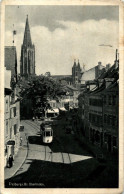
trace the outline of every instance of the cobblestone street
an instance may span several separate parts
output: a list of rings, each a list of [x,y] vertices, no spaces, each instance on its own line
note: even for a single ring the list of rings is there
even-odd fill
[[[53,143],[46,145],[42,143],[40,133],[40,129],[39,122],[35,121],[36,122],[28,121],[22,121],[22,123],[25,127],[25,132],[28,137],[28,152],[26,160],[23,164],[17,171],[13,177],[5,181],[6,187],[12,187],[10,186],[19,187],[20,182],[22,187],[44,187],[48,188],[52,187],[57,188],[64,188],[88,187],[90,182],[92,187],[96,179],[97,180],[102,172],[105,171],[106,167],[105,165],[101,164],[88,152],[86,148],[84,149],[79,143],[75,137],[74,133],[70,134],[66,134],[64,126],[66,121],[63,119],[58,121],[56,125],[53,125],[54,134]]]

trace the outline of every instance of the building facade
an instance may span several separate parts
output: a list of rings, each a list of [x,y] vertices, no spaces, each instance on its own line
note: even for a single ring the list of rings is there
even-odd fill
[[[31,75],[35,75],[35,48],[34,44],[32,44],[31,36],[30,31],[29,25],[28,16],[27,16],[25,28],[23,43],[21,47],[21,51],[20,66],[20,74],[21,76],[26,78],[30,76]]]
[[[102,73],[104,72],[105,68],[100,61],[99,63],[98,61],[98,65],[86,71],[82,72],[81,79],[81,84],[85,84],[86,81],[91,81],[98,78],[101,74]]]
[[[116,58],[113,66],[109,68],[102,74],[101,74],[97,80],[97,85],[93,88],[91,90],[89,86],[90,82],[86,86],[84,91],[80,94],[79,99],[79,112],[78,114],[80,119],[80,123],[81,123],[80,127],[84,135],[91,143],[95,145],[103,148],[109,151],[109,152],[116,153],[118,152],[118,140],[119,134],[118,119],[119,118],[118,111],[118,95],[119,87],[118,83],[119,73],[118,75],[119,69],[119,60],[117,57],[117,49],[116,52]]]
[[[17,75],[16,71],[15,70],[16,65],[15,65],[17,61],[16,60],[16,48],[14,47],[14,55],[11,51],[11,48],[7,49],[7,52],[5,52],[5,69],[4,76],[5,74],[4,93],[4,133],[5,157],[5,167],[7,166],[7,162],[10,155],[10,154],[14,156],[13,157],[17,154],[20,144],[20,131],[19,133],[20,126],[20,103],[19,99],[17,83],[17,79],[15,79],[15,75]],[[10,52],[8,52],[9,49]]]

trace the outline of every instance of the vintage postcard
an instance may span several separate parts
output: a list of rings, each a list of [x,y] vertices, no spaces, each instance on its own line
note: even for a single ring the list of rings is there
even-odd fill
[[[0,71],[1,85],[0,92],[1,144],[1,164],[0,168],[1,186],[1,194],[32,193],[101,193],[108,193],[115,194],[123,193],[124,186],[123,165],[123,150],[124,146],[123,141],[124,136],[123,115],[123,85],[124,81],[123,79],[124,67],[123,63],[124,55],[124,6],[123,2],[118,0],[104,1],[90,1],[86,0],[74,1],[49,0],[45,1],[41,0],[30,1],[16,0],[3,0],[1,3],[1,54]]]

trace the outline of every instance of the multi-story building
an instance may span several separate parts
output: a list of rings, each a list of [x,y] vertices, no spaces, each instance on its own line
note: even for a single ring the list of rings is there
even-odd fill
[[[69,103],[70,108],[78,108],[78,97],[80,93],[80,92],[81,91],[76,88],[70,85],[69,86],[68,84],[67,89],[69,92],[71,100],[70,101],[70,105]]]
[[[98,78],[101,74],[102,73],[105,71],[105,67],[103,66],[101,62],[98,62],[98,65],[88,70],[81,73],[82,74],[81,77],[81,84],[85,84],[86,81],[91,81],[95,79],[99,79]]]
[[[60,82],[61,84],[66,85],[72,85],[72,75],[53,75],[51,76],[52,78],[53,79]]]
[[[104,96],[103,100],[104,104],[103,109],[103,122],[104,140],[104,147],[105,147],[110,151],[116,152],[116,151],[118,147],[118,139],[119,135],[118,124],[118,109],[119,105],[118,100],[119,94],[118,96],[119,89],[118,82],[115,82],[111,84],[109,88],[107,88],[104,92]]]
[[[101,74],[97,80],[97,86],[90,90],[89,83],[86,87],[85,91],[82,92],[79,97],[79,115],[82,126],[81,127],[83,132],[87,139],[98,146],[106,148],[109,152],[114,152],[118,150],[118,80],[119,60],[117,57],[117,49],[116,52],[116,59],[113,66],[112,67],[107,69],[103,74]]]
[[[5,79],[4,88],[5,88],[4,93],[4,145],[5,145],[4,149],[5,153],[4,152],[5,162],[5,166],[7,165],[7,161],[10,154],[10,148],[11,147],[7,146],[7,142],[9,141],[10,137],[10,100],[12,91],[10,86],[11,76],[11,71],[7,70],[6,71],[6,66],[4,71],[5,75]],[[7,76],[7,80],[6,78]]]
[[[28,77],[31,75],[35,75],[35,48],[34,44],[32,44],[31,36],[30,31],[28,19],[28,16],[27,16],[25,28],[23,43],[21,49],[20,67],[20,73],[21,77],[27,78]]]
[[[14,147],[14,153],[12,154],[16,155],[18,151],[20,144],[20,131],[19,133],[20,125],[20,101],[18,99],[17,93],[18,89],[19,88],[15,87],[13,92],[11,93],[15,93],[11,96],[10,103],[10,139],[14,141],[15,142]]]
[[[103,91],[105,87],[103,84],[102,86],[97,89],[93,92],[92,91],[89,95],[89,140],[94,144],[99,145],[97,146],[102,146],[103,144],[103,98],[101,94],[101,91]]]
[[[12,52],[8,52],[8,48],[7,51],[6,53],[5,51],[5,86],[4,84],[5,92],[5,97],[4,95],[5,103],[4,115],[5,137],[5,142],[4,140],[5,146],[5,166],[7,165],[7,161],[10,154],[14,155],[13,156],[17,154],[20,144],[20,135],[19,131],[20,125],[20,103],[18,99],[18,90],[16,82],[17,84],[17,79],[14,79],[14,78],[17,74],[18,73],[14,70],[17,67],[16,50],[14,46],[14,53],[16,54],[12,54]],[[11,49],[9,46],[9,51],[11,51]]]
[[[72,86],[69,85],[65,86],[66,91],[65,94],[60,96],[59,100],[53,99],[49,99],[49,102],[51,109],[46,111],[51,114],[51,113],[55,114],[59,114],[59,112],[64,111],[69,111],[71,109],[78,108],[78,97],[79,93],[78,89],[77,89]]]

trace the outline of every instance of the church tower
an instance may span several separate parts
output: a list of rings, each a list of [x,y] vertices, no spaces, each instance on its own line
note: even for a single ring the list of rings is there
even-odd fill
[[[74,64],[72,68],[72,82],[74,86],[75,84],[75,86],[80,83],[81,75],[81,69],[80,64],[78,59],[78,64],[76,64],[76,60],[74,60]]]
[[[28,16],[27,16],[25,28],[23,43],[21,47],[21,51],[20,66],[20,74],[21,76],[26,78],[30,76],[31,75],[35,75],[35,46],[32,44],[30,31],[28,19]]]

